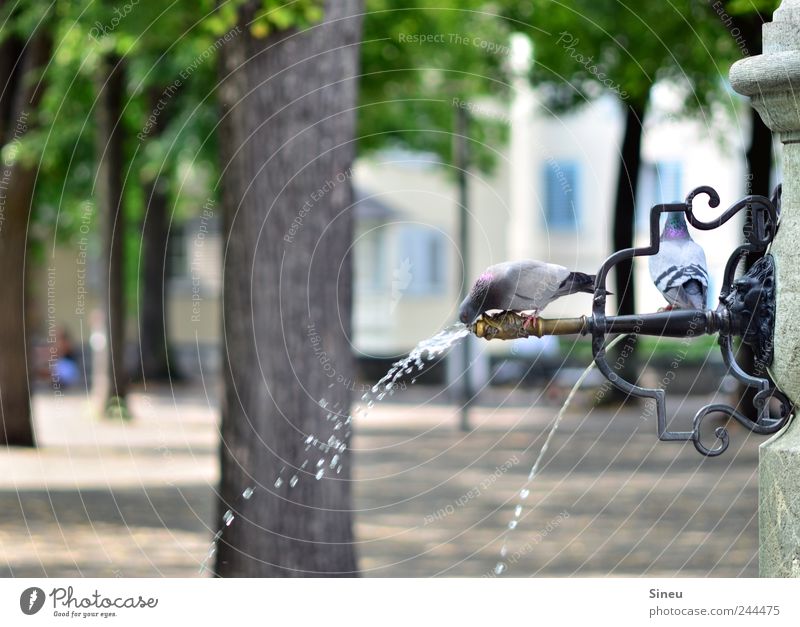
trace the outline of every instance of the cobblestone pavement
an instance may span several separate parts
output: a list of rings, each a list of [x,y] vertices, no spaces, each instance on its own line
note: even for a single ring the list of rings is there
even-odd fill
[[[0,574],[7,576],[196,576],[218,522],[213,515],[217,476],[217,412],[201,391],[188,390],[173,398],[168,391],[132,395],[131,404],[136,420],[127,425],[94,420],[84,398],[36,396],[35,411],[41,449],[0,452]],[[508,537],[508,576],[754,576],[757,571],[757,446],[761,439],[731,428],[731,450],[719,459],[703,459],[691,445],[656,441],[654,419],[639,407],[591,409],[584,402],[567,414],[531,487],[519,525]],[[407,403],[378,406],[357,428],[354,488],[359,560],[365,576],[488,576],[497,562],[502,537],[557,406],[550,404],[531,409],[529,396],[516,394],[510,401],[497,392],[492,405],[473,410],[473,432],[458,432],[456,408],[414,397]],[[674,428],[686,428],[695,410],[710,398],[690,397],[679,409]]]

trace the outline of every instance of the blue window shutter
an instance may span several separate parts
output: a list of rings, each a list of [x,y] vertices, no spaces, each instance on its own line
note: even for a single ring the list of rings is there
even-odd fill
[[[581,208],[579,204],[580,195],[580,172],[578,163],[570,161],[560,161],[548,160],[544,165],[545,209],[546,222],[549,229],[560,230],[576,230],[580,227]]]
[[[447,264],[444,236],[437,228],[420,225],[402,225],[400,233],[400,240],[399,255],[395,262],[393,271],[397,271],[405,266],[410,273],[410,281],[406,287],[406,293],[421,295],[435,294],[441,292],[445,289]]]

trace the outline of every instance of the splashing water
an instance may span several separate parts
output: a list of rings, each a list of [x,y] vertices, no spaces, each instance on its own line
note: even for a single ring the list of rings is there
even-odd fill
[[[219,528],[215,534],[205,557],[200,566],[199,570],[199,574],[203,574],[207,568],[207,564],[215,554],[217,549],[217,543],[221,538],[223,534],[223,528]],[[228,509],[223,515],[223,522],[225,527],[230,526],[235,518],[232,510]],[[241,498],[248,501],[253,495],[255,491],[255,487],[248,487],[241,493]]]
[[[311,433],[304,438],[305,449],[308,453],[312,448],[322,453],[322,457],[318,459],[313,473],[316,480],[320,480],[325,476],[326,466],[338,474],[342,471],[343,455],[347,448],[346,442],[351,434],[350,426],[355,415],[366,416],[375,403],[384,400],[387,395],[392,396],[399,387],[397,383],[403,376],[422,371],[427,363],[442,355],[455,344],[470,334],[469,330],[463,323],[457,323],[418,343],[408,356],[394,363],[389,370],[361,399],[365,403],[366,409],[359,407],[351,414],[344,416],[338,403],[332,405],[324,398],[318,401],[319,408],[327,411],[326,420],[333,423],[333,431],[343,432],[341,439],[332,435],[324,442]],[[217,544],[223,533],[221,528],[215,535],[208,552],[200,567],[201,574],[206,570],[208,562],[216,552]],[[235,518],[232,510],[227,510],[223,516],[223,522],[226,527],[231,525]],[[279,472],[273,484],[276,490],[283,485],[284,466]],[[292,475],[288,482],[289,488],[294,488],[299,482],[299,473]],[[247,487],[241,497],[248,501],[254,493],[254,487]],[[300,470],[304,470],[309,463],[309,456],[300,464]],[[410,382],[415,384],[416,376]],[[333,388],[333,383],[327,387]]]
[[[351,434],[350,426],[355,416],[365,417],[376,403],[382,401],[388,396],[392,396],[401,387],[397,384],[402,377],[424,370],[427,363],[441,356],[455,344],[470,334],[469,330],[463,323],[457,323],[420,342],[406,357],[392,364],[387,373],[368,391],[362,395],[361,400],[364,405],[345,417],[338,413],[339,405],[330,406],[327,400],[322,399],[318,402],[321,408],[329,410],[325,420],[333,422],[333,431],[343,431],[342,439],[332,435],[324,442],[312,433],[305,438],[306,452],[314,448],[324,454],[317,462],[316,469],[313,473],[316,480],[321,480],[325,474],[325,464],[339,475],[342,469],[342,456],[346,449],[345,442]],[[289,483],[293,488],[299,480],[296,474]],[[302,470],[308,463],[308,457],[301,466]],[[412,383],[417,379],[413,378]]]
[[[518,495],[519,501],[516,506],[512,517],[502,535],[502,543],[500,551],[500,558],[493,570],[495,575],[502,575],[508,568],[505,558],[508,552],[509,537],[512,531],[517,528],[524,510],[522,502],[530,496],[530,485],[537,474],[542,460],[548,449],[561,421],[583,382],[596,366],[593,360],[580,376],[571,389],[557,415],[538,454],[523,486]],[[624,334],[613,339],[604,349],[608,350],[628,336]]]

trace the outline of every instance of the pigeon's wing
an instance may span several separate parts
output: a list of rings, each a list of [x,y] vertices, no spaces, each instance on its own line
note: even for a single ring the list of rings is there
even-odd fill
[[[705,296],[708,285],[708,275],[705,254],[701,246],[690,239],[679,241],[662,241],[658,254],[650,258],[649,268],[652,280],[656,286],[670,303],[676,306],[698,308],[688,303],[702,301],[701,309],[705,307]],[[700,289],[700,293],[689,296],[689,292],[683,293],[690,289],[687,284],[694,280]],[[681,296],[677,297],[679,287]]]
[[[504,293],[512,295],[509,304],[506,308],[514,311],[535,310],[541,310],[556,297],[560,286],[569,275],[569,271],[564,266],[533,260],[521,262],[500,264],[495,276],[501,277],[504,284]]]

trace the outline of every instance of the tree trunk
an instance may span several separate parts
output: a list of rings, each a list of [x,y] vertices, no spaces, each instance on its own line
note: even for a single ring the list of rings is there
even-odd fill
[[[299,34],[294,31],[274,32],[263,40],[252,37],[247,26],[261,3],[249,2],[239,12],[239,33],[221,49],[222,159],[226,244],[224,261],[223,324],[224,391],[222,421],[220,513],[230,508],[236,517],[219,542],[216,567],[219,576],[351,576],[356,574],[351,511],[349,447],[343,454],[341,474],[329,469],[334,451],[305,450],[308,435],[326,443],[331,435],[349,442],[348,427],[334,431],[334,422],[348,417],[354,364],[351,352],[351,272],[349,252],[352,239],[350,169],[352,163],[361,0],[327,0],[324,23]],[[314,479],[319,458],[327,474],[320,480]],[[251,485],[256,492],[249,500],[241,495]]]
[[[627,107],[623,140],[621,148],[615,202],[613,228],[613,250],[618,251],[633,246],[635,227],[635,201],[641,161],[641,146],[642,126],[645,110],[643,105],[632,104]],[[616,291],[619,314],[635,314],[635,285],[631,260],[624,260],[615,266]]]
[[[95,193],[98,213],[101,218],[103,243],[102,272],[102,295],[107,345],[106,353],[108,358],[106,364],[93,364],[94,368],[107,368],[107,389],[100,392],[101,412],[113,414],[124,413],[127,379],[124,363],[125,335],[123,244],[124,224],[123,197],[123,170],[124,164],[123,145],[122,110],[125,90],[124,63],[116,54],[103,57],[98,78],[98,101],[96,107],[97,140],[96,145],[98,174]]]
[[[11,163],[0,168],[0,265],[4,270],[0,303],[0,352],[0,418],[2,422],[0,445],[35,446],[35,439],[31,417],[25,327],[27,230],[32,204],[36,175],[35,168],[12,159]],[[24,51],[13,36],[5,41],[1,50],[4,54],[16,51],[22,58],[4,59],[0,72],[5,86],[0,107],[2,118],[0,133],[2,144],[14,156],[18,156],[20,140],[35,122],[34,116],[43,88],[38,79],[38,74],[48,61],[51,47],[49,36],[41,26],[30,38]]]
[[[612,245],[614,252],[634,246],[636,197],[641,161],[641,148],[642,128],[646,105],[629,104],[626,109],[625,127],[620,153],[614,212]],[[614,266],[615,290],[619,314],[632,314],[636,313],[635,283],[632,260],[625,260]],[[612,350],[611,357],[619,370],[618,374],[629,381],[636,381],[638,377],[635,351],[637,336],[631,335]],[[625,400],[628,396],[615,389],[613,393],[606,396],[609,401]]]
[[[142,247],[140,303],[138,328],[140,360],[137,376],[145,382],[152,381],[174,380],[178,374],[170,363],[166,324],[167,318],[167,301],[165,296],[166,280],[166,253],[168,244],[169,216],[169,200],[165,182],[160,179],[143,181],[143,189],[146,206],[142,231]],[[149,133],[156,137],[162,133],[169,117],[170,100],[166,106],[162,105],[160,114]],[[150,111],[156,110],[164,89],[153,90],[150,99]]]
[[[163,183],[159,181],[144,182],[144,196],[147,202],[146,210],[142,231],[142,267],[141,274],[139,334],[140,365],[137,374],[145,382],[171,380],[176,373],[171,372],[167,340],[166,325],[167,314],[165,292],[166,262],[166,253],[168,242],[168,197]]]

